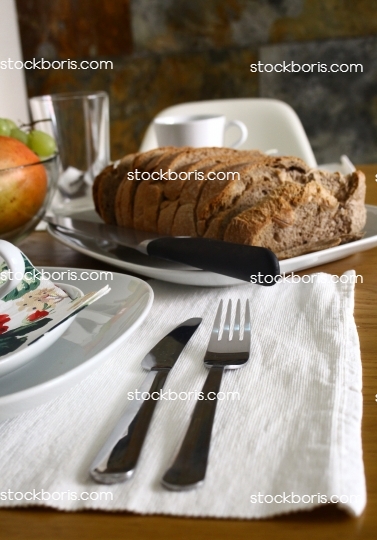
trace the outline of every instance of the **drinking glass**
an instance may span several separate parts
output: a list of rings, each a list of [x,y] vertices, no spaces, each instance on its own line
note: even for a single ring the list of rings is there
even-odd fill
[[[92,184],[95,177],[110,161],[109,116],[109,99],[107,93],[103,91],[96,92],[83,92],[54,94],[35,97],[29,99],[32,119],[36,123],[34,128],[46,132],[55,138],[59,151],[61,166],[61,172],[59,186],[69,196],[72,190],[84,181],[88,185]]]

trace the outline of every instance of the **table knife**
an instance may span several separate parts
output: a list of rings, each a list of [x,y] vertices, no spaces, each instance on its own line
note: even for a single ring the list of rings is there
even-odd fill
[[[132,477],[134,473],[151,420],[157,403],[159,394],[163,387],[170,371],[173,367],[186,345],[201,323],[202,318],[190,318],[175,328],[155,345],[142,360],[142,367],[150,371],[138,392],[140,396],[147,394],[146,399],[133,400],[131,406],[126,409],[90,467],[90,475],[97,483],[112,484],[123,482]]]
[[[97,238],[112,242],[135,249],[145,254],[189,265],[203,270],[225,275],[244,281],[251,282],[251,276],[257,276],[256,283],[267,286],[276,283],[275,277],[279,276],[280,272],[279,262],[275,254],[267,248],[232,243],[205,238],[191,237],[165,237],[152,233],[101,223],[60,216],[45,216],[45,221],[63,233],[67,232],[91,238]]]

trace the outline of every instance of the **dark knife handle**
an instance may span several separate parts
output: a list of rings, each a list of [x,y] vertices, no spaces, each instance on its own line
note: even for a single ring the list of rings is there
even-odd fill
[[[147,246],[147,254],[182,263],[208,271],[232,277],[241,280],[267,286],[275,284],[280,273],[279,261],[274,253],[270,250],[265,248],[238,244],[204,238],[166,237],[150,241]]]
[[[133,476],[144,442],[158,399],[154,399],[152,395],[158,394],[163,387],[169,373],[169,369],[164,369],[157,372],[149,391],[149,398],[145,400],[128,428],[127,432],[114,446],[107,454],[106,458],[102,462],[100,466],[93,466],[90,472],[93,479],[98,483],[109,484],[124,482]]]

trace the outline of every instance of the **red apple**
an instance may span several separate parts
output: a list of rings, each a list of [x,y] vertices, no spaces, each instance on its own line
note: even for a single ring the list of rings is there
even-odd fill
[[[47,190],[47,177],[46,172],[37,155],[33,152],[24,144],[18,140],[11,137],[0,136],[0,234],[6,233],[18,228],[25,224],[36,214],[43,204]],[[37,164],[32,166],[26,166],[24,165]]]

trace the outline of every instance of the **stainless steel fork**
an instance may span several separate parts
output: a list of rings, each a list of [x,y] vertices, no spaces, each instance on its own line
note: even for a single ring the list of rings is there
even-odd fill
[[[241,325],[241,303],[238,299],[232,336],[230,340],[230,328],[232,307],[231,300],[229,300],[221,339],[219,339],[223,302],[221,301],[218,308],[204,361],[205,366],[210,369],[202,391],[202,399],[197,401],[189,426],[179,451],[172,465],[163,476],[162,483],[167,489],[179,491],[195,488],[202,484],[205,477],[210,447],[211,435],[217,403],[217,396],[219,392],[223,373],[225,369],[237,369],[246,364],[249,358],[250,344],[250,311],[248,301],[246,304],[243,331],[243,339],[240,341]]]

